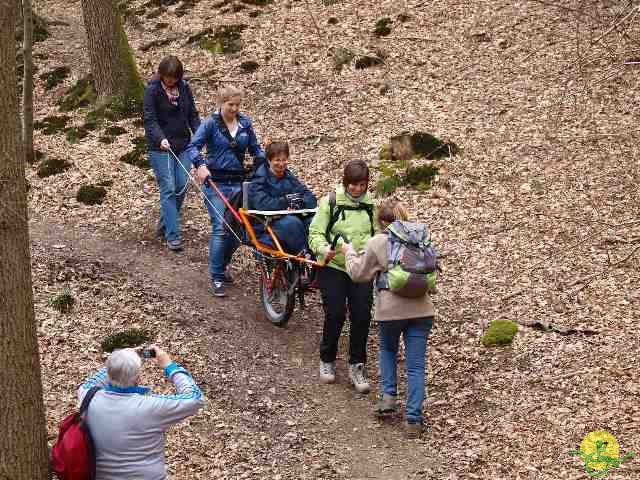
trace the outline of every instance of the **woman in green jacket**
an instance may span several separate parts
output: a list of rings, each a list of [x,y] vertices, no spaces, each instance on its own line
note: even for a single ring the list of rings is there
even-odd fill
[[[334,191],[320,200],[317,212],[310,226],[308,243],[320,262],[325,261],[326,267],[319,270],[318,278],[325,315],[322,338],[320,345],[320,380],[324,383],[333,383],[335,379],[335,364],[340,334],[346,318],[347,305],[350,319],[349,377],[358,392],[367,393],[370,388],[365,368],[366,360],[366,346],[371,318],[372,294],[372,283],[354,283],[346,272],[344,255],[340,251],[341,243],[347,242],[357,249],[363,248],[368,239],[374,235],[376,222],[373,202],[368,195],[369,170],[364,160],[350,161],[345,167],[342,182]]]

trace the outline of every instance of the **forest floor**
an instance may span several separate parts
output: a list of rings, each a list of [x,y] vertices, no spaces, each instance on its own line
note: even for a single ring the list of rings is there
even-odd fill
[[[118,123],[128,130],[107,146],[96,131],[74,144],[61,135],[36,134],[36,149],[71,164],[64,173],[42,179],[29,167],[33,278],[50,440],[55,437],[57,423],[73,405],[75,386],[105,361],[99,343],[109,333],[132,325],[152,329],[161,344],[192,371],[210,401],[203,412],[169,432],[167,458],[171,478],[372,479],[588,479],[581,458],[571,454],[589,431],[603,429],[617,436],[621,454],[640,451],[640,339],[635,325],[640,317],[640,168],[637,143],[638,129],[637,67],[623,62],[637,58],[638,21],[630,6],[604,2],[565,0],[554,6],[535,1],[322,1],[277,2],[260,8],[251,3],[198,0],[177,17],[181,3],[149,10],[125,25],[142,76],[148,77],[164,54],[175,53],[183,60],[202,116],[213,111],[217,86],[231,81],[247,90],[244,107],[262,138],[286,138],[292,143],[292,167],[319,196],[338,182],[343,161],[359,157],[375,163],[380,147],[401,131],[425,131],[460,145],[461,153],[441,161],[440,176],[430,191],[397,190],[416,218],[426,221],[445,256],[434,330],[429,343],[429,391],[424,413],[433,430],[421,440],[404,440],[399,417],[382,424],[371,415],[376,395],[358,396],[347,383],[343,339],[336,386],[320,386],[317,381],[317,348],[323,313],[317,297],[282,330],[271,326],[261,316],[254,263],[246,251],[238,253],[233,266],[237,282],[226,299],[215,299],[207,293],[207,215],[194,189],[189,193],[184,210],[185,253],[172,255],[153,238],[159,197],[152,172],[117,161],[143,130],[129,119]],[[38,75],[64,64],[72,75],[51,91],[36,83],[36,119],[59,114],[56,102],[70,85],[89,70],[79,1],[43,0],[38,12],[53,22],[51,38],[35,45]],[[245,24],[242,53],[217,56],[187,42],[188,36],[222,24]],[[487,349],[478,341],[489,321],[507,317],[522,325],[511,347]],[[339,48],[384,56],[383,65],[357,70],[351,61],[337,72],[333,54]],[[80,184],[110,182],[103,205],[85,206],[74,199]],[[61,315],[48,304],[49,298],[67,287],[77,300],[73,312]],[[640,473],[637,457],[608,472],[606,479],[631,479]],[[377,327],[371,326],[369,372],[376,389]],[[392,18],[389,36],[371,35],[377,18]],[[169,388],[152,368],[145,368],[144,381],[160,389]],[[239,64],[250,59],[259,63],[257,71],[244,74]],[[71,113],[71,125],[82,125],[84,110]],[[533,328],[536,323],[555,326],[562,332]],[[146,48],[153,40],[168,40],[165,45]]]

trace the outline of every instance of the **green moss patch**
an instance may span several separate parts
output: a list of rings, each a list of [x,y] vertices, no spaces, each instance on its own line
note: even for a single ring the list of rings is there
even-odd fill
[[[101,343],[101,347],[104,352],[112,352],[117,349],[137,347],[151,341],[152,335],[150,331],[146,329],[134,328],[124,330],[112,333],[103,339]]]
[[[59,133],[63,131],[70,120],[70,116],[63,115],[61,116],[50,116],[46,117],[39,121],[35,121],[33,126],[35,130],[40,130],[42,134],[47,135],[51,135]]]
[[[423,166],[413,167],[408,169],[403,179],[404,184],[412,187],[417,190],[427,190],[431,188],[433,179],[437,176],[439,172],[438,168],[432,165],[421,165]]]
[[[66,66],[61,66],[49,71],[42,74],[38,77],[45,83],[45,90],[50,90],[55,87],[61,83],[69,76],[70,72],[70,68]]]
[[[259,66],[258,62],[249,60],[250,61],[245,61],[240,64],[240,68],[242,72],[247,73],[251,73],[255,71],[259,68]]]
[[[383,64],[384,63],[383,59],[377,56],[371,55],[364,55],[357,58],[355,64],[355,69],[364,69]]]
[[[106,135],[113,136],[118,136],[126,133],[126,129],[123,127],[117,125],[113,125],[106,128],[105,128],[104,132]]]
[[[518,326],[515,322],[505,319],[498,319],[491,322],[481,339],[482,344],[485,346],[507,345],[511,343],[518,330]]]
[[[81,126],[76,127],[72,127],[65,130],[66,134],[66,138],[69,143],[73,144],[77,143],[88,135],[89,130]]]
[[[147,145],[146,138],[142,136],[134,138],[132,142],[134,146],[133,150],[126,154],[121,156],[119,160],[134,166],[144,169],[150,168],[150,166],[147,155]]]
[[[96,101],[97,95],[95,91],[93,79],[91,75],[88,75],[79,79],[68,89],[63,97],[58,101],[58,105],[61,111],[65,112],[88,106]]]
[[[390,138],[390,152],[392,160],[406,160],[414,158],[425,158],[431,160],[441,158],[445,158],[458,153],[459,149],[455,143],[451,142],[444,142],[431,134],[423,132],[416,132],[412,134],[404,133]]]
[[[37,175],[42,178],[48,177],[54,175],[62,173],[70,168],[71,164],[64,160],[56,158],[50,157],[46,157],[38,163],[37,171]]]
[[[64,291],[58,294],[54,295],[49,298],[49,305],[57,310],[62,313],[66,313],[70,312],[73,307],[75,303],[75,299],[69,289],[65,289]]]
[[[390,143],[382,146],[379,152],[379,163],[376,169],[381,173],[374,192],[379,196],[385,196],[391,194],[400,186],[405,186],[417,190],[426,190],[430,189],[439,172],[438,166],[431,163],[415,165],[413,160],[434,160],[459,153],[459,148],[452,142],[444,142],[432,135],[424,132],[404,133],[390,138]]]
[[[204,34],[197,41],[200,47],[214,54],[230,54],[239,52],[243,49],[242,33],[247,27],[247,25],[241,24],[235,24],[233,25],[225,25],[219,26],[211,33]]]
[[[78,191],[76,196],[76,200],[87,205],[98,205],[102,204],[107,193],[107,190],[103,187],[95,185],[90,184],[86,185],[82,185]]]
[[[339,47],[334,50],[333,55],[333,60],[334,70],[341,71],[344,66],[349,64],[355,57],[355,53],[351,49]]]
[[[373,33],[375,36],[380,37],[389,35],[391,33],[391,29],[390,25],[393,21],[388,17],[382,17],[376,21]]]

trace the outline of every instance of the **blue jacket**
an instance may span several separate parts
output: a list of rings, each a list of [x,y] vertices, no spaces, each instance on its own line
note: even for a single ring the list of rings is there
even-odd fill
[[[145,133],[149,150],[160,150],[160,142],[166,137],[175,153],[181,152],[188,144],[192,133],[196,131],[200,125],[200,120],[192,92],[186,81],[182,80],[178,83],[179,94],[177,106],[171,104],[162,86],[159,78],[152,78],[149,82],[145,91],[143,103],[143,116]]]
[[[251,181],[249,189],[249,202],[252,209],[269,211],[282,210],[287,210],[288,204],[285,195],[293,193],[302,193],[304,201],[304,208],[315,208],[317,205],[317,200],[314,194],[294,175],[287,169],[283,178],[278,179],[266,164],[263,164],[257,171]]]
[[[254,161],[254,171],[262,164],[266,163],[264,151],[258,143],[250,118],[242,113],[238,114],[239,127],[235,139],[236,147],[231,144],[232,139],[219,112],[215,112],[201,124],[187,147],[187,158],[197,167],[205,163],[215,179],[218,174],[234,173],[242,176],[244,172],[243,160],[248,149]],[[206,145],[207,147],[207,159],[202,158],[199,151]]]

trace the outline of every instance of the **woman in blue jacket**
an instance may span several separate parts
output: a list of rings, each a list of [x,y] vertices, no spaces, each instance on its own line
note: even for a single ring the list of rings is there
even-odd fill
[[[176,56],[167,56],[160,62],[157,73],[149,82],[144,95],[144,125],[150,160],[158,184],[160,196],[160,217],[157,228],[157,235],[166,239],[168,248],[174,251],[182,250],[180,222],[180,210],[184,199],[188,177],[187,172],[191,164],[185,153],[185,149],[190,140],[191,134],[197,130],[200,124],[200,120],[193,96],[187,82],[183,80],[183,65]],[[178,160],[170,153],[169,148],[178,155]]]
[[[233,281],[226,270],[238,245],[237,239],[226,229],[223,219],[226,209],[224,201],[210,185],[208,179],[214,181],[221,193],[228,199],[239,192],[245,175],[244,166],[244,158],[247,150],[253,158],[253,167],[255,171],[266,161],[264,152],[258,143],[250,118],[239,111],[243,93],[240,89],[230,86],[222,88],[218,95],[219,109],[203,122],[193,136],[187,148],[187,156],[196,168],[199,181],[204,184],[203,191],[206,197],[205,204],[210,216],[212,227],[209,244],[209,270],[212,280],[212,294],[221,298],[226,296],[224,284]],[[200,151],[206,144],[207,150],[206,159],[200,155]]]
[[[310,209],[317,207],[316,196],[287,168],[289,157],[289,145],[284,142],[275,142],[268,145],[266,152],[269,165],[263,165],[259,168],[251,182],[249,193],[249,201],[252,209],[267,211]],[[286,215],[271,223],[271,227],[285,250],[290,253],[297,254],[307,250],[307,244],[308,228],[313,216],[300,217],[296,215]],[[256,228],[262,242],[271,244],[271,238],[259,223]]]

